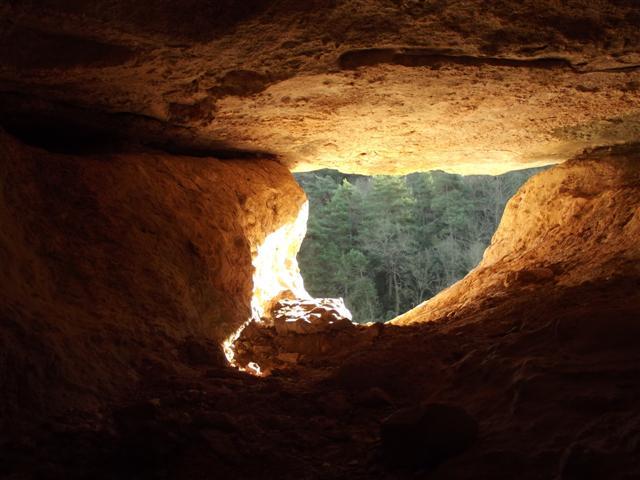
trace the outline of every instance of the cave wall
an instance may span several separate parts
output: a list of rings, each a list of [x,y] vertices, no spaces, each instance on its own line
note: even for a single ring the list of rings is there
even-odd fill
[[[14,410],[31,408],[33,412],[65,409],[96,404],[123,392],[142,378],[185,372],[195,363],[223,364],[220,343],[251,316],[253,258],[265,237],[296,219],[307,198],[286,168],[270,160],[219,160],[212,158],[177,157],[162,153],[141,153],[76,156],[55,154],[26,146],[0,131],[0,263],[2,270],[0,297],[0,417],[7,420]]]
[[[401,174],[437,168],[470,175],[565,162],[586,149],[639,142],[640,131],[640,3],[634,0],[466,0],[462,2],[402,0],[155,0],[9,0],[0,3],[0,430],[0,476],[13,474],[4,454],[26,467],[14,475],[21,478],[146,477],[134,467],[155,462],[152,477],[241,476],[249,469],[254,477],[398,478],[404,475],[369,468],[379,460],[379,421],[402,401],[459,403],[480,420],[482,447],[459,465],[417,475],[445,478],[555,478],[555,460],[564,464],[556,478],[611,478],[638,459],[638,390],[640,183],[638,145],[594,150],[531,179],[511,202],[482,263],[464,279],[394,322],[412,327],[358,327],[358,337],[327,335],[343,353],[320,358],[322,376],[335,367],[333,382],[306,371],[261,380],[227,369],[220,345],[271,296],[286,287],[305,294],[293,257],[301,239],[305,197],[288,171],[327,168],[362,174]],[[44,417],[45,444],[27,432]],[[121,467],[109,470],[104,451]],[[94,463],[95,469],[83,475],[81,463]]]
[[[12,1],[0,3],[0,124],[23,130],[44,113],[52,117],[46,129],[54,129],[62,117],[127,140],[183,151],[229,148],[270,153],[297,170],[336,168],[346,172],[368,174],[401,174],[435,168],[466,174],[495,174],[514,169],[561,162],[590,147],[636,141],[640,134],[640,7],[632,0],[575,1],[539,0],[468,1],[462,2],[396,0],[285,0],[149,2],[125,0],[51,0],[43,1]]]
[[[468,315],[491,308],[511,298],[530,295],[538,291],[560,291],[583,285],[597,285],[615,281],[637,283],[640,275],[640,150],[637,144],[596,149],[536,175],[527,181],[507,204],[500,224],[479,265],[463,279],[434,297],[394,320],[398,324],[407,324]]]

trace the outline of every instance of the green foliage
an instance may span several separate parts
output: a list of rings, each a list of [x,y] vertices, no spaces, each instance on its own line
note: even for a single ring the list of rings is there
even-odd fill
[[[525,180],[542,169],[531,169],[498,176],[459,176],[437,171],[413,174],[404,177],[344,175],[335,171],[323,171],[295,175],[310,199],[310,214],[307,234],[298,257],[307,289],[313,296],[324,297],[342,296],[357,322],[387,321],[429,298],[461,278],[479,262],[499,222],[506,203]]]

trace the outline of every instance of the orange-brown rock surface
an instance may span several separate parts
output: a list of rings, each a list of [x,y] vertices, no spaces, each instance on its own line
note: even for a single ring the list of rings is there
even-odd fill
[[[412,0],[250,0],[246,1],[8,0],[0,5],[0,478],[339,479],[640,479],[639,233],[640,7],[635,0],[416,1]],[[275,299],[308,299],[294,257],[305,230],[306,199],[288,171],[328,167],[359,173],[400,173],[435,168],[467,173],[491,173],[572,159],[531,179],[512,200],[482,263],[462,281],[388,325],[322,329],[286,328],[245,322],[262,316]],[[225,340],[225,353],[241,366],[261,357],[272,375],[260,379],[229,367],[220,350]],[[408,442],[405,450],[392,441],[396,433]]]
[[[262,375],[270,374],[273,370],[293,368],[323,361],[328,356],[334,360],[343,351],[351,351],[370,343],[379,334],[379,329],[351,322],[351,313],[346,307],[342,298],[284,298],[273,302],[264,317],[251,321],[239,334],[233,345],[234,359],[238,367],[253,370]]]
[[[168,375],[202,362],[225,363],[219,345],[251,316],[254,268],[252,261],[267,236],[295,220],[305,202],[305,195],[285,168],[270,160],[221,161],[211,158],[174,157],[159,153],[104,155],[77,157],[53,154],[25,146],[4,134],[0,137],[1,201],[0,255],[2,270],[0,341],[0,369],[3,381],[0,396],[4,421],[12,409],[70,407],[83,401],[96,403],[133,386],[151,370]],[[282,249],[287,252],[287,239],[280,239]]]
[[[543,286],[561,289],[627,277],[634,278],[640,276],[640,168],[637,146],[613,149],[606,148],[590,152],[531,178],[508,203],[499,226],[480,264],[462,280],[394,321],[401,324],[432,320],[465,312],[487,308],[513,296],[524,295]]]
[[[47,117],[40,130],[63,132],[79,125],[131,142],[159,145],[174,151],[216,151],[228,149],[270,152],[290,167],[301,169],[332,167],[359,173],[402,173],[435,167],[465,173],[495,173],[565,160],[586,148],[638,139],[640,106],[640,10],[636,1],[627,0],[558,2],[554,0],[499,1],[319,0],[311,2],[265,0],[210,2],[205,0],[142,2],[123,0],[75,1],[49,0],[45,2],[5,2],[0,8],[0,84],[3,121],[27,136],[33,135],[29,117]]]

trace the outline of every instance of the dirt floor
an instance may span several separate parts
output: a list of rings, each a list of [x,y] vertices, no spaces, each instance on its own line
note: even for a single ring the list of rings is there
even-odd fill
[[[126,479],[130,478],[225,479],[421,478],[624,479],[640,478],[640,355],[637,313],[640,303],[639,278],[617,278],[604,285],[584,285],[568,289],[527,291],[483,308],[472,317],[459,316],[414,326],[384,326],[369,346],[337,351],[263,378],[212,365],[194,355],[199,374],[190,378],[168,377],[150,367],[144,383],[133,386],[127,401],[90,414],[71,411],[16,437],[6,430],[0,438],[0,475],[9,479],[36,478],[62,478]],[[480,434],[470,447],[435,464],[394,467],[381,443],[381,425],[392,412],[426,403],[437,403],[464,408],[477,422]]]

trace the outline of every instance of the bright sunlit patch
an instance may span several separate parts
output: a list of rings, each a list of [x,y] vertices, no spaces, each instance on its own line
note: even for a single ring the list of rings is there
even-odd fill
[[[250,362],[244,367],[237,362],[234,344],[249,323],[257,320],[250,319],[245,322],[230,336],[223,342],[223,351],[229,364],[239,370],[255,376],[264,376],[265,374],[258,363],[254,362]]]
[[[259,320],[264,314],[265,306],[274,298],[283,292],[291,292],[294,298],[310,298],[304,287],[303,280],[300,273],[296,257],[305,235],[309,208],[308,202],[305,202],[294,222],[283,226],[268,236],[261,245],[257,246],[252,262],[254,266],[252,308],[255,317]]]
[[[263,375],[260,367],[257,363],[253,362],[249,362],[246,370],[251,373],[257,376],[261,376]]]
[[[223,351],[227,360],[229,364],[235,367],[240,368],[236,362],[235,356],[234,343],[239,337],[242,332],[251,321],[253,319],[250,319],[245,322],[231,335],[224,340],[223,345]]]
[[[261,377],[263,373],[258,363],[249,362],[245,368],[237,364],[234,344],[248,324],[252,321],[260,322],[265,313],[265,308],[272,299],[285,292],[298,299],[307,299],[311,297],[305,290],[303,280],[300,273],[296,257],[306,233],[309,205],[306,201],[302,206],[296,219],[292,222],[283,226],[266,237],[263,243],[252,248],[252,263],[254,267],[253,282],[253,292],[251,304],[252,312],[252,317],[245,322],[230,336],[223,343],[223,350],[229,364],[241,370]]]

